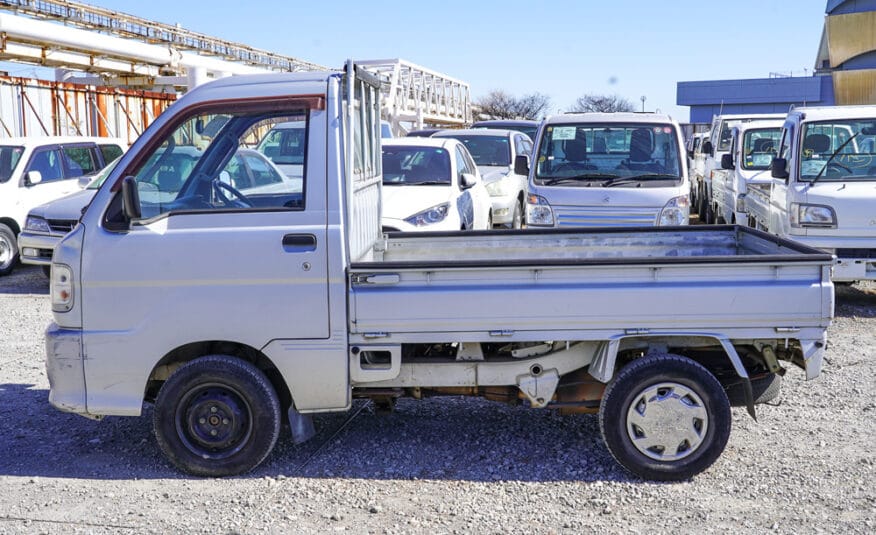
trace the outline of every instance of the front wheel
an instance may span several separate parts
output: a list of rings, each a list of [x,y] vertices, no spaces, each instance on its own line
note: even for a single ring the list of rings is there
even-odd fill
[[[703,366],[687,358],[670,354],[657,354],[640,358],[621,369],[605,391],[600,408],[599,421],[604,440],[613,457],[627,470],[643,479],[665,481],[686,480],[702,472],[712,465],[722,453],[728,440],[731,426],[730,404],[720,382]]]
[[[515,203],[514,210],[512,215],[511,228],[514,229],[521,229],[523,226],[523,210],[520,202]]]
[[[264,373],[253,365],[237,358],[223,355],[212,355],[196,359],[185,364],[172,374],[159,391],[155,404],[153,423],[155,435],[159,446],[172,463],[184,472],[199,476],[218,477],[241,474],[258,466],[271,452],[278,438],[282,419],[278,396]]]
[[[12,272],[19,259],[19,253],[15,234],[10,227],[4,224],[0,223],[0,276],[5,276]]]

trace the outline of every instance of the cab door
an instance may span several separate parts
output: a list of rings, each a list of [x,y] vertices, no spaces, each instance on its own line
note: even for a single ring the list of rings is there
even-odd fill
[[[794,148],[794,138],[797,129],[794,123],[789,121],[784,124],[777,157],[786,159],[788,163],[788,178],[773,178],[770,196],[770,219],[769,228],[770,232],[783,237],[788,236],[790,232],[789,206],[792,184],[797,166],[796,155]]]

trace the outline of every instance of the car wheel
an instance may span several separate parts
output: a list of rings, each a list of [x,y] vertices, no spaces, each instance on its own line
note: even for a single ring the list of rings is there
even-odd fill
[[[19,253],[15,234],[10,227],[4,224],[0,223],[0,276],[9,275],[18,263],[19,257]]]
[[[155,435],[160,448],[172,463],[182,471],[199,476],[217,477],[241,474],[258,466],[271,452],[278,438],[282,420],[279,399],[273,387],[263,372],[253,365],[238,358],[222,355],[212,355],[199,358],[184,364],[170,376],[161,388],[155,402],[153,423]]]
[[[721,383],[704,367],[691,359],[671,354],[656,354],[637,359],[620,370],[606,389],[602,400],[599,415],[600,428],[607,447],[618,463],[635,475],[648,480],[675,481],[688,479],[710,467],[724,450],[729,437],[731,422],[730,405]]]
[[[514,211],[512,215],[512,219],[511,226],[512,229],[521,229],[523,226],[523,211],[520,203],[519,202],[515,204]]]

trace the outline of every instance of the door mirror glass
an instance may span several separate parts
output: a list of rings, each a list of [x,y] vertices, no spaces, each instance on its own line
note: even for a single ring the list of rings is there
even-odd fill
[[[721,168],[726,170],[730,170],[734,169],[734,164],[732,154],[723,154],[721,161]]]
[[[773,178],[788,179],[789,175],[787,171],[787,160],[784,158],[774,158],[771,163],[770,167],[771,171],[771,175]]]
[[[521,175],[528,176],[529,172],[529,156],[524,154],[519,154],[515,157],[514,166],[514,170],[515,174]]]
[[[709,155],[714,155],[713,145],[712,145],[711,141],[707,140],[703,142],[703,143],[701,151],[702,152]]]

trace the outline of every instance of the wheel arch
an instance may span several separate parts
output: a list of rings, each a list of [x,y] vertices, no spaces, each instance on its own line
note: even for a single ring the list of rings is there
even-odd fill
[[[274,362],[262,352],[249,345],[234,341],[222,340],[211,340],[187,343],[172,350],[166,354],[155,364],[148,377],[144,394],[144,399],[150,402],[154,401],[164,381],[171,376],[174,371],[184,364],[201,357],[209,355],[226,355],[246,361],[254,365],[265,373],[279,397],[283,409],[288,408],[292,402],[291,392]]]
[[[0,224],[4,224],[7,226],[15,233],[16,237],[20,234],[21,230],[17,222],[13,219],[9,217],[0,217]]]

